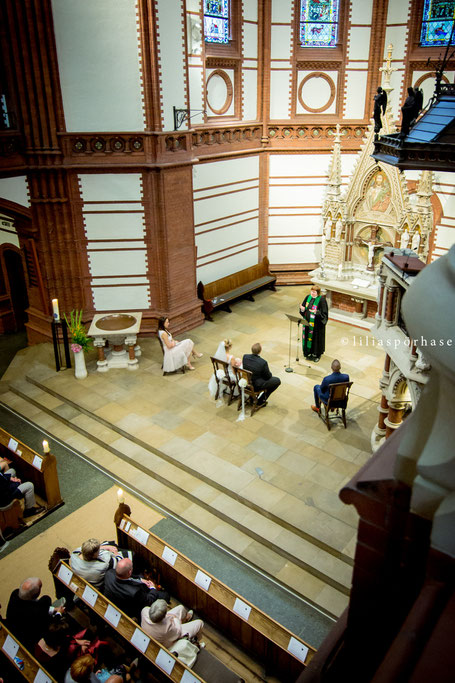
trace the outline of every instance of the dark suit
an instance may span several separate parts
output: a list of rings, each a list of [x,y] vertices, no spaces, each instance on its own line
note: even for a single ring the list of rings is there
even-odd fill
[[[320,402],[327,403],[329,396],[329,385],[338,383],[347,382],[349,381],[349,375],[338,372],[333,372],[332,374],[325,377],[320,385],[314,385],[314,398],[316,407],[319,408]]]
[[[23,645],[33,652],[33,647],[42,636],[50,622],[51,618],[49,614],[49,609],[51,605],[51,598],[45,595],[36,600],[25,600],[19,597],[19,589],[15,589],[11,594],[7,608],[6,619],[7,626]]]
[[[140,618],[141,609],[146,606],[150,606],[156,599],[161,598],[169,602],[170,597],[167,592],[154,589],[150,589],[137,577],[132,576],[127,579],[121,579],[117,578],[115,569],[111,568],[105,573],[104,588],[104,595],[129,616],[133,618],[136,617]]]
[[[278,377],[273,377],[269,369],[267,362],[258,355],[254,354],[245,354],[243,357],[242,364],[243,368],[251,372],[252,372],[252,381],[255,391],[265,391],[264,398],[261,402],[267,400],[271,393],[277,389],[281,385],[281,381]]]

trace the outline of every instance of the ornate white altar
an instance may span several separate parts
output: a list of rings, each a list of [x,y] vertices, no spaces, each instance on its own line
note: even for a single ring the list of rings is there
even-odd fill
[[[87,335],[94,337],[94,345],[98,350],[97,371],[106,372],[111,368],[127,368],[134,371],[138,369],[138,358],[141,354],[140,346],[137,345],[137,336],[139,332],[142,318],[142,312],[127,313],[95,314]],[[105,351],[106,341],[112,346],[112,350]],[[128,353],[125,348],[128,347]]]

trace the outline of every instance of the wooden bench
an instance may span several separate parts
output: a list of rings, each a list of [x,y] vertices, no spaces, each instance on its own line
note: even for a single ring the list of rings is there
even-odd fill
[[[117,517],[117,533],[119,547],[131,549],[145,559],[149,566],[154,567],[160,575],[163,585],[168,586],[176,598],[185,605],[191,605],[200,617],[242,648],[247,654],[258,661],[281,680],[290,681],[295,680],[312,658],[315,650],[284,627],[192,561],[170,546],[153,533],[140,527],[127,515]]]
[[[265,256],[262,262],[205,285],[200,281],[197,289],[198,297],[203,301],[202,309],[207,320],[212,320],[211,314],[215,308],[222,308],[228,312],[232,312],[228,303],[244,297],[251,301],[255,301],[251,293],[267,286],[275,292],[275,287],[276,277],[270,273],[268,260]]]
[[[19,641],[6,626],[2,622],[0,630],[0,650],[2,654],[8,661],[9,673],[4,665],[0,666],[0,670],[3,676],[5,682],[12,680],[16,672],[23,677],[24,680],[34,682],[39,672],[41,671],[41,676],[46,676],[42,680],[51,683],[57,683],[56,679],[53,678],[33,656]],[[14,660],[14,656],[23,662],[23,668],[21,669]]]
[[[63,501],[61,497],[55,456],[50,453],[41,455],[0,427],[0,456],[11,460],[11,467],[15,469],[23,482],[28,481],[33,483],[37,499],[46,509],[40,516],[62,505]],[[0,515],[0,525],[3,519]]]
[[[75,573],[65,561],[61,560],[52,571],[57,597],[65,596],[67,600],[67,606],[71,605],[71,600],[78,596],[92,612],[112,627],[131,648],[135,647],[147,662],[154,675],[153,681],[170,680],[178,682],[187,680],[193,683],[210,683],[215,680],[221,683],[225,680],[245,683],[214,657],[205,651],[201,650],[194,666],[190,669],[162,645],[146,634],[134,620],[130,618],[93,586]],[[221,674],[215,679],[207,681],[199,676],[196,672],[198,660],[202,655],[202,665],[206,667],[216,659],[214,666],[221,667]]]

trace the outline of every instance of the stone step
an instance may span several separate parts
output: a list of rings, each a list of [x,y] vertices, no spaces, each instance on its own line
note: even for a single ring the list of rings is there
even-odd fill
[[[155,503],[199,529],[210,538],[246,560],[311,602],[337,617],[346,605],[351,570],[350,566],[246,506],[181,468],[179,461],[175,464],[162,459],[157,455],[111,430],[86,414],[73,414],[71,421],[54,411],[63,405],[60,400],[38,388],[24,383],[13,387],[13,393],[2,394],[3,402],[79,452],[89,460],[110,474],[126,487],[141,491]]]

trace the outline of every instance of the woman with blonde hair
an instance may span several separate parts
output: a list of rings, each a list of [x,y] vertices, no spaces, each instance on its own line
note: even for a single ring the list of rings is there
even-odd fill
[[[232,341],[229,339],[225,339],[220,342],[216,351],[213,357],[229,363],[229,374],[232,380],[235,381],[235,377],[233,367],[241,367],[241,358],[235,358],[231,352],[232,348]],[[211,397],[215,397],[217,390],[217,383],[214,373],[210,379],[208,387]]]

